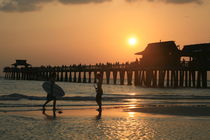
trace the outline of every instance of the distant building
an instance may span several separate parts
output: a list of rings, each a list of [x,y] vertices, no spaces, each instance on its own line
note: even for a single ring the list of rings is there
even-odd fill
[[[204,44],[199,44],[185,45],[181,53],[182,56],[189,57],[190,59],[190,64],[195,65],[193,66],[209,67],[210,65],[210,43],[202,43]]]
[[[148,44],[144,51],[136,53],[136,55],[142,55],[141,61],[139,62],[143,65],[141,66],[159,67],[163,66],[166,67],[175,66],[179,64],[180,62],[180,50],[178,50],[177,46],[174,41],[165,41],[167,42],[162,42],[152,43]]]
[[[28,67],[32,65],[30,64],[29,63],[28,65],[27,60],[16,60],[16,63],[12,64],[14,67],[21,66]]]

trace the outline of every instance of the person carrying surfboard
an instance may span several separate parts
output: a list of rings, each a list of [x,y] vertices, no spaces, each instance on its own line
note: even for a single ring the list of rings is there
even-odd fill
[[[50,92],[47,93],[47,99],[43,106],[43,113],[45,113],[45,106],[51,101],[53,101],[53,111],[57,110],[56,109],[56,96],[54,96],[53,92],[53,88],[55,84],[56,73],[55,72],[51,74],[49,78],[50,88]]]
[[[102,97],[103,93],[102,84],[103,78],[101,74],[99,72],[96,76],[96,80],[97,80],[95,87],[96,93],[96,102],[99,108],[96,110],[101,111],[102,111]]]

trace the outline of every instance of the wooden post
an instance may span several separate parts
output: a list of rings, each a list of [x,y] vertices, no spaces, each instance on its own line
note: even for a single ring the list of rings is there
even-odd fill
[[[26,71],[24,68],[23,74],[23,78],[22,76],[23,80],[26,80],[26,74],[27,76]]]
[[[139,85],[139,74],[138,70],[135,70],[134,73],[134,85],[137,86]]]
[[[178,85],[178,70],[175,70],[175,79],[174,77],[175,81],[174,85],[177,89]]]
[[[69,74],[69,82],[72,82],[72,71],[70,71]]]
[[[207,88],[207,71],[206,70],[202,70],[202,88]]]
[[[7,72],[7,77],[5,78],[9,80],[10,74],[10,73],[11,72]]]
[[[10,74],[10,73],[11,72],[7,72],[7,77],[5,78],[9,80]]]
[[[132,77],[133,71],[131,70],[127,70],[127,85],[132,85]]]
[[[106,72],[106,83],[109,84],[110,84],[110,71],[108,69]]]
[[[153,73],[153,80],[152,87],[155,87],[153,88],[157,87],[157,70],[154,70]]]
[[[141,70],[139,75],[141,75],[141,77],[139,81],[140,81],[140,85],[142,86],[146,86],[146,80],[145,76],[146,76],[145,72],[147,72],[145,70]]]
[[[60,81],[63,81],[63,68],[61,68],[61,71],[60,74],[61,72]]]
[[[152,75],[152,70],[146,70],[146,87],[151,87],[151,83]]]
[[[189,84],[188,84],[190,88],[191,86],[191,84],[192,80],[191,82],[192,74],[191,70],[189,70]]]
[[[49,80],[50,74],[49,68],[47,71],[47,80]]]
[[[81,83],[81,71],[79,71],[78,77],[78,81],[76,82]]]
[[[19,69],[18,74],[18,80],[21,80],[21,71]]]
[[[66,69],[65,71],[65,82],[69,81],[68,80],[68,73]]]
[[[12,78],[12,72],[10,70],[9,75],[9,80],[13,79]]]
[[[100,74],[102,78],[102,82],[103,84],[104,77],[103,79],[104,75],[104,71],[102,70],[101,69]]]
[[[166,70],[167,79],[167,83],[166,84],[168,88],[170,85],[170,75],[169,70]]]
[[[14,76],[15,74],[15,78],[13,79],[17,80],[17,72],[16,70]]]
[[[113,80],[115,85],[117,82],[117,75],[118,71],[114,70],[113,71]]]
[[[19,80],[17,79],[18,75],[17,68],[15,71],[15,80]]]
[[[171,87],[175,87],[175,71],[173,70],[171,70]]]
[[[124,84],[125,71],[124,70],[120,70],[120,84],[123,85],[124,85]]]
[[[8,78],[10,81],[12,78],[12,72],[10,70]]]
[[[88,76],[89,80],[88,78],[88,83],[91,83],[91,75],[92,71],[87,72],[89,73],[89,78]]]
[[[96,83],[96,79],[97,71],[94,71],[94,83]]]
[[[76,70],[75,72],[74,70],[74,75],[73,82],[77,82]]]
[[[5,75],[5,79],[9,79],[9,72],[6,72]]]
[[[9,70],[7,69],[5,73],[5,79],[9,79]]]
[[[11,76],[10,74],[10,79],[13,80],[13,71],[10,72]]]
[[[201,77],[201,73],[199,69],[197,72],[197,88],[201,88],[200,79],[201,79],[200,75]]]
[[[14,73],[15,75],[14,71],[12,71],[11,78],[13,81],[15,78],[15,76]]]
[[[188,87],[188,70],[185,70],[185,87]]]
[[[141,70],[139,70],[138,73],[138,77],[137,82],[139,86],[143,86],[144,82],[143,84],[144,80],[144,72]]]
[[[83,74],[83,83],[86,83],[87,81],[86,75],[86,71],[84,71]]]
[[[165,72],[164,70],[159,70],[159,83],[158,81],[159,85],[157,85],[161,88],[165,87],[164,86]]]
[[[182,70],[180,70],[180,87],[183,87],[184,81],[184,71]]]
[[[195,78],[195,70],[193,70],[192,73],[192,79],[193,87],[196,87]]]
[[[4,79],[7,79],[7,72],[5,72],[4,77]]]
[[[56,81],[59,81],[60,77],[59,76],[59,72],[56,72]]]
[[[26,80],[29,80],[29,73],[27,69],[26,74]]]

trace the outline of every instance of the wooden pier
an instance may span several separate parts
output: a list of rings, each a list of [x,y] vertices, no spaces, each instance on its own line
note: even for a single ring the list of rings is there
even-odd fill
[[[103,83],[110,84],[128,85],[132,85],[151,88],[182,88],[186,87],[199,88],[207,88],[207,73],[210,69],[209,62],[210,53],[210,49],[206,50],[207,47],[210,47],[210,43],[206,44],[186,45],[182,51],[178,50],[174,42],[170,41],[166,42],[153,43],[149,44],[147,48],[142,52],[136,53],[139,55],[144,55],[141,59],[134,62],[121,64],[117,63],[113,64],[109,63],[105,64],[87,65],[53,66],[55,67],[49,66],[33,67],[29,64],[26,63],[26,60],[17,60],[13,67],[5,67],[4,70],[5,75],[5,79],[12,80],[48,80],[51,73],[56,73],[56,81],[66,82],[83,83],[96,83],[96,74],[101,73],[103,77]],[[189,57],[189,61],[181,61],[181,57]],[[155,60],[151,60],[151,56],[156,56]],[[166,48],[166,51],[162,50],[162,46]],[[157,49],[161,50],[157,54]],[[20,65],[25,67],[17,67]],[[155,52],[150,50],[156,50]]]
[[[137,64],[134,63],[132,64],[105,65],[98,66],[94,65],[85,66],[87,65],[70,66],[44,67],[45,66],[39,67],[17,68],[6,67],[4,70],[5,74],[5,79],[14,80],[48,80],[51,73],[55,72],[57,76],[56,81],[66,82],[83,83],[92,83],[96,82],[96,74],[100,72],[103,76],[104,83],[109,84],[132,85],[144,87],[161,88],[167,87],[168,88],[188,87],[201,88],[207,88],[207,70],[195,68],[190,68],[184,65],[179,67],[172,68],[154,68],[156,67],[144,68]]]

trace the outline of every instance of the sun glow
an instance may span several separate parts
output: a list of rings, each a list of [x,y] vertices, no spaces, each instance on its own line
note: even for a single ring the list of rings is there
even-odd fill
[[[133,37],[132,37],[128,39],[128,44],[131,46],[135,46],[137,43],[137,38]]]
[[[133,116],[134,118],[136,113],[134,112],[128,112],[128,116],[133,118]]]

